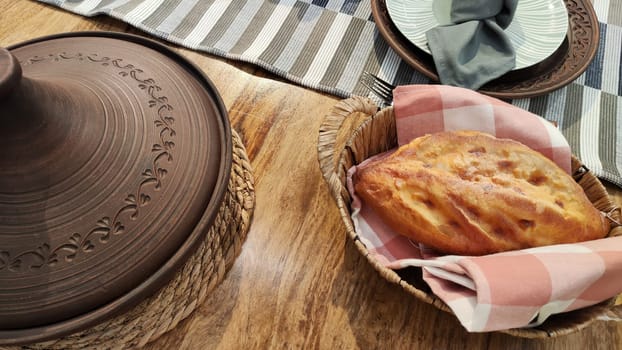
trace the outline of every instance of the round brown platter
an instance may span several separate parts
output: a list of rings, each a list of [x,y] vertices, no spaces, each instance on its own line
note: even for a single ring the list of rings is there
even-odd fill
[[[194,252],[213,223],[226,193],[232,162],[231,132],[226,110],[216,89],[202,71],[178,54],[157,42],[134,35],[104,32],[81,32],[49,36],[14,45],[0,52],[0,162],[0,344],[18,344],[51,339],[87,328],[128,310],[164,286]]]
[[[563,87],[573,81],[586,70],[596,53],[599,41],[599,28],[596,14],[589,0],[564,0],[569,16],[569,27],[567,37],[559,48],[550,56],[541,62],[532,66],[509,72],[481,87],[478,91],[487,95],[503,99],[528,98],[546,94]],[[400,57],[411,66],[435,82],[439,80],[432,56],[417,47],[402,34],[392,21],[388,13],[385,0],[371,0],[373,18],[380,33]]]

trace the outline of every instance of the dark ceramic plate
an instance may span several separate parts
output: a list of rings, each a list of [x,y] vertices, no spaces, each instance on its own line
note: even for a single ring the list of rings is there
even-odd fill
[[[565,0],[569,16],[569,27],[567,37],[562,44],[551,56],[539,63],[532,66],[510,72],[501,77],[490,82],[480,88],[479,92],[502,99],[527,98],[546,94],[558,89],[570,83],[586,70],[596,53],[599,40],[599,29],[597,17],[591,3],[587,0]],[[373,18],[379,31],[388,43],[404,61],[434,81],[439,80],[432,56],[418,48],[401,33],[393,23],[386,8],[385,0],[371,0]]]
[[[11,84],[8,95],[6,78],[0,99],[0,146],[3,150],[0,154],[0,345],[27,343],[58,337],[95,325],[137,304],[166,284],[193,252],[212,225],[225,193],[231,168],[231,132],[226,111],[215,87],[199,69],[179,55],[157,42],[133,35],[101,32],[86,32],[48,36],[12,46],[8,50],[19,62],[24,75],[20,84]],[[15,60],[4,50],[4,62]]]

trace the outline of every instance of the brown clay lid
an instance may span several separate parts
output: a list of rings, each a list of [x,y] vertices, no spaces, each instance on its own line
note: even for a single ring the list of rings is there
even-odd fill
[[[165,284],[191,253],[212,224],[225,192],[231,165],[231,133],[225,108],[215,88],[199,69],[163,45],[137,36],[102,32],[85,32],[45,37],[0,50],[0,238],[0,344],[22,343],[60,336],[96,324],[134,305]]]

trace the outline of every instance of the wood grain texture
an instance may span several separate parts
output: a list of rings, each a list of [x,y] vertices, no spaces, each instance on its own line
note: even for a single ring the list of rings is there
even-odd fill
[[[338,212],[319,171],[316,149],[318,129],[323,117],[339,99],[284,82],[253,66],[226,60],[169,45],[203,69],[220,91],[234,128],[242,138],[255,171],[256,206],[252,227],[242,251],[226,278],[197,310],[173,330],[147,345],[147,349],[364,349],[610,349],[622,347],[622,325],[611,322],[597,322],[580,332],[554,339],[528,340],[500,334],[468,334],[455,318],[409,296],[399,288],[383,280],[365,261],[347,238]],[[39,36],[68,31],[107,30],[141,33],[120,22],[106,17],[84,18],[32,1],[0,0],[0,45],[6,46]],[[610,185],[609,190],[622,202],[621,190]]]

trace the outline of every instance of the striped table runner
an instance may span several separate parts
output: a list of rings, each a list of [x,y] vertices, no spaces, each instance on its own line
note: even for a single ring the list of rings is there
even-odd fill
[[[368,95],[368,91],[358,82],[363,71],[370,71],[396,84],[429,83],[428,79],[408,66],[388,45],[377,31],[373,22],[369,0],[91,0],[38,0],[84,16],[109,15],[153,35],[185,47],[232,59],[253,63],[298,84],[342,97],[353,95]],[[517,99],[511,103],[557,122],[576,155],[598,176],[622,186],[622,92],[622,0],[592,0],[599,19],[601,36],[598,53],[586,72],[570,85],[545,96],[529,99]]]

